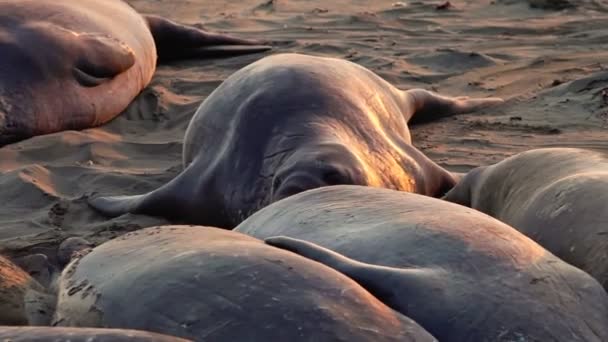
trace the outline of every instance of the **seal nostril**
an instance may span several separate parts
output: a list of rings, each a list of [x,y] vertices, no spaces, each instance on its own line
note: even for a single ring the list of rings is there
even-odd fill
[[[350,184],[351,182],[349,178],[345,175],[337,170],[333,169],[334,170],[327,170],[323,172],[322,177],[323,182],[329,185]]]
[[[273,200],[279,200],[283,198],[288,197],[295,194],[307,190],[298,182],[296,182],[292,179],[286,182],[284,178],[280,176],[275,176],[272,187],[273,191],[272,196]]]
[[[306,191],[308,189],[301,186],[295,185],[289,185],[281,189],[280,194],[281,197],[286,197],[294,195],[298,193]]]

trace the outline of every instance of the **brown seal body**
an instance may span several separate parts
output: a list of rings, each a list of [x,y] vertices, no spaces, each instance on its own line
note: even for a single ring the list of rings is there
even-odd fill
[[[513,226],[565,261],[590,273],[608,290],[608,212],[605,207],[608,202],[608,159],[605,154],[589,150],[574,148],[545,148],[523,152],[490,166],[483,166],[472,170],[444,197],[447,200],[477,209]]]
[[[66,130],[90,128],[106,122],[119,115],[150,81],[155,70],[158,57],[166,59],[219,53],[216,51],[203,51],[214,45],[257,44],[253,42],[209,33],[153,16],[142,16],[122,0],[5,0],[0,2],[0,146],[19,141],[33,136]],[[260,51],[268,48],[260,46],[231,51],[237,53]]]
[[[412,145],[408,124],[411,119],[427,120],[474,110],[503,102],[495,98],[477,99],[444,97],[421,89],[399,90],[366,68],[345,60],[296,54],[279,54],[264,58],[236,72],[223,82],[201,105],[189,124],[184,140],[183,158],[185,170],[166,185],[146,195],[96,198],[90,201],[93,207],[110,216],[117,216],[128,212],[167,217],[173,221],[232,228],[253,213],[270,203],[306,190],[327,185],[350,184],[389,188],[432,196],[441,196],[454,185],[455,181],[451,174],[426,157]]]

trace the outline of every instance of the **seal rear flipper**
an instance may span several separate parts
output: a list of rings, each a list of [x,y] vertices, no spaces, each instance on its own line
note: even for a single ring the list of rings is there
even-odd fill
[[[77,81],[82,85],[86,87],[92,87],[97,86],[115,77],[131,68],[135,63],[135,56],[132,50],[125,44],[117,39],[107,36],[88,34],[81,34],[76,37],[79,45],[79,52],[73,68],[73,74]]]
[[[340,272],[354,280],[389,307],[408,316],[411,314],[409,306],[417,301],[416,296],[422,297],[425,292],[442,287],[443,282],[438,271],[427,268],[396,268],[369,264],[357,261],[308,241],[279,236],[264,239],[266,244],[279,248],[287,250],[323,264]],[[415,320],[417,320],[415,316],[409,316]]]
[[[495,97],[481,98],[470,98],[465,96],[459,97],[452,97],[444,96],[422,89],[412,89],[407,91],[403,92],[409,111],[404,113],[406,121],[413,124],[427,122],[440,118],[458,114],[463,114],[498,105],[504,103],[503,99]]]
[[[155,41],[158,57],[161,62],[177,59],[192,58],[205,58],[223,56],[231,56],[254,53],[270,50],[272,47],[258,41],[250,40],[214,33],[207,32],[194,27],[179,24],[164,18],[156,16],[146,16],[147,21]]]

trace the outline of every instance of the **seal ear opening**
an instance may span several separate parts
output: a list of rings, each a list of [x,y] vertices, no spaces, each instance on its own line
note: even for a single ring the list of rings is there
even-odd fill
[[[155,41],[159,62],[165,62],[178,59],[193,58],[204,58],[232,56],[262,52],[273,48],[259,41],[251,40],[220,34],[207,32],[197,28],[180,24],[164,18],[150,15],[145,17]]]

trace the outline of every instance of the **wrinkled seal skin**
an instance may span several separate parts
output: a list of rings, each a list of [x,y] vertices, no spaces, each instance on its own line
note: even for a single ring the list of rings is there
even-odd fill
[[[608,159],[605,154],[589,150],[573,148],[547,148],[527,151],[508,158],[494,165],[478,167],[469,172],[456,187],[446,194],[444,199],[477,209],[513,226],[565,261],[591,274],[608,290],[608,212],[605,207],[608,202]]]
[[[114,329],[86,328],[43,327],[0,327],[0,340],[14,342],[113,342],[188,342],[189,340],[153,333],[142,331]]]
[[[47,294],[44,288],[25,271],[3,256],[0,256],[0,326],[15,325],[43,325],[49,323],[52,315],[52,307],[54,303],[54,297]]]
[[[154,16],[142,16],[121,0],[1,0],[0,5],[0,146],[19,141],[30,137],[65,130],[90,128],[104,123],[119,115],[150,81],[157,65],[157,55],[163,60],[221,54],[224,45],[252,45],[256,42],[208,33]],[[233,54],[262,51],[269,48],[262,46],[248,46],[241,49],[233,46],[224,50],[225,54]]]
[[[258,240],[246,235],[222,229],[192,226],[165,226],[145,229],[125,235],[100,245],[81,258],[73,260],[65,269],[59,281],[59,296],[54,321],[59,326],[102,327],[145,330],[202,341],[434,341],[433,337],[413,321],[387,307],[352,280],[330,268],[294,254],[269,246]]]
[[[562,261],[516,230],[478,211],[441,200],[410,193],[356,186],[333,186],[308,191],[275,203],[259,211],[234,230],[265,239],[268,244],[289,250],[322,263],[342,272],[359,283],[387,305],[413,319],[441,341],[608,341],[608,296],[596,280],[584,272]]]
[[[232,228],[256,211],[273,202],[305,190],[328,185],[349,184],[383,187],[440,197],[455,184],[454,177],[412,146],[407,123],[416,115],[420,121],[466,112],[501,103],[497,98],[476,99],[444,97],[421,89],[401,91],[364,67],[344,60],[296,54],[276,54],[262,59],[236,72],[223,82],[201,105],[191,121],[184,138],[183,159],[185,170],[168,184],[148,194],[136,196],[100,197],[91,199],[92,206],[109,216],[117,216],[128,212],[166,217],[176,222],[200,224],[226,228]]]

